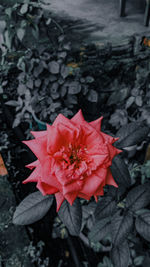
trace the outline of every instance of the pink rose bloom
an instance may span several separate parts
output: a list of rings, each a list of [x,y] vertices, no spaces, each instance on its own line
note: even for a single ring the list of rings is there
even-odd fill
[[[79,197],[90,200],[91,196],[94,196],[97,202],[97,197],[103,195],[103,187],[107,184],[117,187],[117,185],[112,176],[110,169],[114,156],[122,152],[112,145],[118,139],[110,136],[100,131],[102,117],[89,123],[84,120],[81,110],[70,120],[60,114],[59,114],[52,125],[47,125],[47,131],[32,132],[35,139],[28,141],[23,141],[33,152],[36,156],[38,160],[26,166],[29,168],[34,169],[31,175],[22,183],[37,182],[37,187],[43,195],[55,194],[57,205],[57,212],[65,199],[72,205],[75,199]]]

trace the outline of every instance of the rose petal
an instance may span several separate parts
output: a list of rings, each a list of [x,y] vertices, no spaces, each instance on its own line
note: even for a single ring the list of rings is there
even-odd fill
[[[47,152],[50,153],[50,154],[55,152],[55,151],[59,150],[59,148],[63,145],[63,141],[61,137],[60,138],[60,133],[58,128],[53,126],[47,125]]]
[[[102,155],[98,154],[100,155],[91,155],[91,159],[94,161],[91,163],[91,165],[93,168],[91,169],[96,169],[97,167],[102,165],[103,164],[104,164],[108,157],[108,154]]]
[[[64,185],[70,182],[70,179],[68,178],[66,173],[65,170],[64,171],[56,161],[53,167],[53,173],[58,181],[61,185]]]
[[[111,136],[102,132],[101,133],[102,137],[103,135],[104,142],[106,142],[111,143],[111,144],[115,142],[114,137]]]
[[[47,156],[47,138],[48,137],[45,136],[35,139],[27,141],[23,141],[23,143],[27,145],[32,151],[40,161],[40,162],[44,161],[46,156]]]
[[[83,184],[83,180],[78,181],[74,180],[76,181],[72,181],[71,183],[64,185],[63,185],[62,189],[63,195],[66,195],[68,193],[73,192],[77,191],[76,192],[82,189]]]
[[[106,184],[108,184],[113,186],[118,187],[118,186],[115,181],[113,177],[109,168],[108,169],[106,180]]]
[[[65,194],[65,198],[70,204],[71,205],[72,205],[77,196],[78,193],[77,192],[73,192],[71,193]]]
[[[47,195],[54,194],[58,192],[58,189],[54,187],[52,187],[49,185],[40,181],[39,180],[36,187],[40,190],[43,195]]]
[[[101,124],[103,117],[102,115],[101,117],[96,120],[93,121],[89,123],[96,131],[100,132],[101,128]]]
[[[101,185],[97,190],[94,195],[94,197],[97,196],[103,196],[104,194],[104,187],[106,183],[106,181],[104,180]]]
[[[42,166],[42,171],[41,169],[42,174],[41,177],[41,181],[46,183],[47,184],[60,190],[61,190],[61,185],[57,179],[56,176],[53,175],[51,171],[52,167],[52,161],[50,157],[48,159],[48,156],[45,160],[44,164]]]
[[[23,184],[25,184],[29,182],[39,182],[37,181],[41,179],[41,166],[40,165],[36,167],[35,170],[33,170],[29,177],[25,180],[24,179]]]
[[[95,193],[101,185],[105,179],[107,174],[107,169],[102,168],[98,168],[100,169],[90,176],[86,178],[85,182],[81,191],[81,193],[91,196],[95,194]]]
[[[26,167],[32,170],[32,169],[36,167],[40,164],[39,160],[37,160],[31,163],[26,165],[25,167]]]
[[[58,125],[62,125],[62,124],[73,130],[76,130],[76,126],[75,126],[73,122],[72,124],[72,120],[70,120],[63,115],[61,114],[59,114],[55,120],[52,126],[57,127]]]
[[[57,212],[58,212],[61,206],[61,205],[65,199],[62,193],[60,192],[56,193],[55,192],[55,196],[57,205]]]
[[[42,137],[46,135],[47,135],[47,131],[31,131],[30,133],[36,138]]]
[[[59,130],[61,139],[63,139],[63,143],[64,145],[68,145],[70,143],[75,143],[75,142],[79,135],[79,129],[77,127],[73,128],[71,128],[68,126],[63,124],[59,124],[57,127]]]
[[[86,143],[87,147],[88,150],[93,148],[95,146],[100,145],[104,143],[103,141],[103,137],[95,130],[94,130],[92,126],[87,126],[89,127],[84,126],[84,140],[85,138],[84,142]]]
[[[71,118],[71,121],[77,125],[81,124],[84,125],[82,124],[87,123],[84,119],[81,109],[74,115],[75,116]]]
[[[122,152],[122,150],[120,150],[114,147],[113,145],[109,144],[108,145],[108,146],[110,158],[112,160],[114,157]]]
[[[98,202],[98,197],[95,195],[94,194],[95,201]]]
[[[80,192],[78,193],[78,197],[80,197],[87,200],[90,200],[91,196],[84,194]]]

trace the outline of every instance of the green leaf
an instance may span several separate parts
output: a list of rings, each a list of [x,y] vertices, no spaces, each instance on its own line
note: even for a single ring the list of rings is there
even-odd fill
[[[37,25],[35,23],[32,27],[32,33],[35,39],[38,39],[39,37],[39,29]]]
[[[79,199],[76,199],[73,204],[72,206],[65,200],[62,204],[58,213],[59,216],[62,221],[67,228],[70,234],[74,236],[78,236],[80,234],[82,219],[82,214],[81,205]]]
[[[48,65],[48,66],[50,73],[54,74],[58,74],[60,69],[60,66],[58,62],[56,61],[51,61]]]
[[[116,90],[115,92],[111,93],[107,103],[107,105],[110,105],[108,106],[115,104],[119,102],[119,103],[125,100],[127,97],[129,93],[129,88],[124,88],[120,90]]]
[[[13,223],[17,225],[26,225],[31,224],[39,220],[43,217],[44,217],[46,213],[47,213],[51,206],[53,201],[53,196],[51,195],[43,196],[40,191],[36,191],[38,192],[32,193],[23,200],[16,209],[16,210],[13,216]]]
[[[91,230],[88,236],[88,238],[91,240],[89,241],[96,242],[97,242],[104,238],[110,231],[110,218],[108,217],[106,218],[104,218],[100,220],[95,224],[94,225]]]
[[[103,263],[100,263],[96,266],[99,267],[113,267],[113,266],[110,259],[108,257],[104,256],[103,261]]]
[[[112,199],[113,198],[109,196],[104,197],[106,196],[103,197],[98,201],[97,206],[94,213],[95,219],[96,222],[102,218],[104,218],[112,215],[116,209],[116,201]]]
[[[147,206],[150,202],[150,186],[147,184],[143,184],[145,185],[139,185],[131,190],[128,194],[126,198],[126,208],[131,209],[135,211],[143,208]]]
[[[124,241],[124,243],[119,245],[119,246],[113,248],[111,252],[111,258],[113,263],[115,267],[127,267],[129,266],[130,254],[129,247],[127,241]]]
[[[6,105],[15,107],[19,106],[19,102],[14,100],[10,100],[4,103],[6,104]]]
[[[130,187],[131,183],[131,179],[130,174],[126,165],[124,161],[120,155],[118,155],[112,160],[111,171],[113,176],[118,185],[122,185],[126,188]]]
[[[6,30],[4,33],[4,37],[5,43],[8,49],[10,50],[12,45],[12,37],[13,37],[10,31]]]
[[[113,215],[112,218],[111,223],[111,227],[112,241],[113,245],[117,246],[121,244],[125,239],[128,235],[132,228],[133,224],[133,216],[131,214],[127,213],[120,215],[120,211],[119,211]]]
[[[27,5],[26,3],[22,5],[20,11],[21,14],[23,14],[27,13],[28,9],[28,3]]]
[[[134,261],[134,265],[137,266],[141,266],[141,265],[144,266],[144,265],[142,265],[143,263],[145,256],[139,256],[135,258]]]
[[[7,14],[10,19],[11,17],[11,16],[13,9],[10,7],[5,9],[5,14]]]
[[[140,95],[136,96],[135,101],[136,105],[140,107],[144,104],[143,103],[142,96],[138,96]]]
[[[81,86],[79,82],[77,81],[73,81],[68,84],[69,88],[68,89],[68,93],[71,94],[71,95],[80,93],[81,89]]]
[[[23,38],[25,33],[25,29],[20,28],[18,29],[17,30],[17,36],[20,41],[22,41]]]
[[[51,23],[52,19],[50,18],[48,18],[46,22],[46,25],[49,25]]]
[[[82,205],[82,214],[84,219],[86,219],[93,215],[94,212],[97,205],[96,202],[90,202],[90,203],[86,205]]]
[[[36,77],[36,78],[42,73],[43,69],[44,69],[42,64],[40,64],[34,68],[34,72],[33,73],[34,77]]]
[[[90,84],[91,82],[92,84],[94,82],[94,78],[92,76],[88,76],[85,78],[85,82]]]
[[[98,101],[98,94],[95,90],[91,89],[89,92],[87,97],[88,101],[95,103],[99,102]]]
[[[61,67],[61,75],[63,78],[64,80],[69,74],[69,68],[63,64]]]
[[[27,89],[25,84],[21,83],[20,83],[17,88],[17,91],[18,95],[22,96],[23,95],[25,94],[26,90]]]
[[[134,96],[130,96],[126,102],[126,109],[127,109],[134,103],[135,99],[135,97]]]
[[[142,215],[137,217],[135,223],[136,229],[139,234],[145,239],[150,242],[150,212],[147,212],[143,214]]]
[[[120,137],[118,141],[114,143],[117,148],[122,148],[135,145],[138,143],[142,142],[147,136],[149,132],[149,127],[148,127],[142,122],[132,122],[128,124],[123,126],[124,127],[120,128],[116,135],[118,137]]]

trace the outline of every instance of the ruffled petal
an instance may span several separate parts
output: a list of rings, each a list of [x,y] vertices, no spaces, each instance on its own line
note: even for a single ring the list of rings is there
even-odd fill
[[[95,194],[95,193],[101,185],[105,179],[107,174],[107,169],[101,168],[100,169],[100,170],[95,172],[90,176],[86,178],[85,182],[81,191],[81,193],[91,196]]]
[[[63,186],[62,189],[63,195],[65,195],[72,192],[78,192],[80,190],[81,191],[83,184],[83,180],[78,180],[80,181],[74,181],[70,183]]]
[[[65,170],[64,171],[56,161],[55,163],[52,170],[54,175],[55,175],[56,178],[61,185],[64,185],[70,182],[70,180],[67,176]]]
[[[101,128],[101,124],[103,117],[102,115],[101,117],[96,120],[93,121],[89,123],[97,132],[100,132]]]
[[[47,184],[40,181],[39,180],[36,187],[40,190],[43,195],[49,195],[54,194],[58,192],[58,189]]]
[[[53,175],[51,169],[52,171],[52,163],[53,165],[52,161],[53,162],[50,157],[48,158],[47,156],[47,158],[42,166],[42,170],[41,181],[46,183],[47,184],[60,190],[61,190],[61,185],[57,179],[55,175]]]
[[[98,154],[100,155],[91,155],[91,158],[93,161],[91,164],[92,169],[95,169],[105,163],[106,159],[108,158],[108,154],[103,154],[105,155]]]
[[[91,149],[95,146],[97,146],[103,144],[104,142],[102,135],[100,134],[95,130],[94,130],[92,126],[88,125],[88,127],[84,126],[83,133],[84,131],[84,137],[83,135],[84,141],[85,145],[86,143],[87,149],[93,150]]]
[[[60,192],[56,193],[55,195],[57,206],[57,212],[58,212],[62,204],[65,199],[62,193]]]
[[[62,124],[60,124],[56,127],[58,127],[60,133],[60,137],[63,141],[63,145],[68,145],[70,143],[75,143],[76,139],[78,138],[79,134],[80,133],[78,128],[76,127],[71,128],[66,125]]]
[[[47,125],[47,150],[49,154],[50,152],[50,154],[55,152],[58,151],[59,148],[63,145],[63,141],[61,137],[60,138],[60,133],[58,127],[54,127],[54,126]]]

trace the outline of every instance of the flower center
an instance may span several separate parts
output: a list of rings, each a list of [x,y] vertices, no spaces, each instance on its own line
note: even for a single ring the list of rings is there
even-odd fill
[[[81,145],[76,146],[71,144],[69,144],[67,148],[62,147],[60,151],[62,151],[62,160],[69,165],[75,165],[75,167],[79,167],[80,162],[84,160],[86,160],[86,150],[87,150],[85,146]]]
[[[69,144],[66,148],[65,146],[61,147],[59,151],[54,154],[54,157],[57,162],[59,162],[60,165],[62,169],[66,172],[66,176],[69,178],[74,179],[79,179],[77,178],[83,179],[85,176],[88,169],[88,165],[89,161],[88,152],[86,146],[81,144],[82,145],[78,145],[69,143]]]

